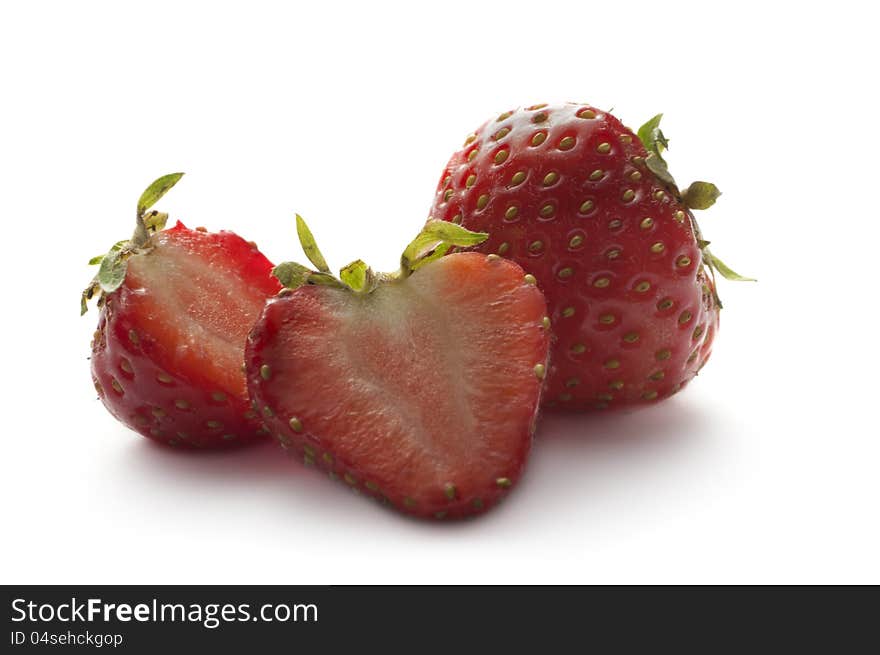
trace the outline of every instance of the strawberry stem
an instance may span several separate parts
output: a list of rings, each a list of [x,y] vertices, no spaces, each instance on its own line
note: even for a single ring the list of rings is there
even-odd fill
[[[89,265],[99,265],[99,271],[81,295],[81,315],[88,311],[88,303],[100,290],[99,305],[104,294],[112,293],[123,283],[127,270],[128,258],[137,250],[144,247],[147,243],[151,234],[163,229],[168,219],[168,213],[148,210],[160,199],[183,177],[184,173],[172,173],[160,177],[148,186],[140,196],[137,205],[135,229],[130,240],[117,242],[106,254],[94,257],[89,261]]]

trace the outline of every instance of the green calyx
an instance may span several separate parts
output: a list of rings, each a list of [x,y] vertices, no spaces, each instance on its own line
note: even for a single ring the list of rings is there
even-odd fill
[[[331,271],[318,247],[313,235],[302,217],[296,214],[296,227],[298,236],[302,249],[311,263],[322,273],[330,273]]]
[[[660,180],[669,187],[675,187],[675,182],[669,171],[666,163],[662,156],[663,150],[668,149],[668,141],[659,126],[663,113],[656,115],[639,128],[637,135],[648,152],[645,163],[648,169]]]
[[[682,198],[683,202],[689,209],[696,210],[703,210],[707,209],[713,205],[721,194],[721,191],[712,183],[700,181],[695,181],[686,189],[682,193]]]
[[[735,281],[758,281],[754,278],[748,277],[738,274],[717,257],[705,246],[702,251],[704,260],[712,272],[716,271],[728,280]]]
[[[296,225],[301,247],[316,271],[296,262],[284,262],[274,267],[272,273],[286,289],[293,289],[306,285],[317,285],[330,286],[363,294],[370,293],[383,283],[406,278],[422,266],[446,254],[451,247],[458,246],[463,247],[480,244],[488,238],[488,234],[472,232],[456,224],[438,220],[430,220],[402,253],[400,269],[394,273],[377,273],[360,259],[350,263],[340,269],[339,277],[333,276],[310,230],[301,216],[296,215]]]
[[[111,293],[120,287],[125,278],[129,257],[146,247],[151,235],[163,229],[168,221],[168,213],[149,210],[183,177],[184,173],[172,173],[160,177],[147,187],[138,200],[136,212],[136,225],[132,238],[115,243],[107,253],[91,258],[87,264],[99,266],[98,272],[81,295],[81,315],[88,311],[88,303],[96,294],[100,294],[99,305],[105,294]]]
[[[669,141],[659,127],[663,113],[654,116],[639,128],[636,134],[648,152],[644,164],[675,198],[689,210],[705,210],[713,206],[722,193],[717,186],[710,182],[696,181],[690,184],[684,191],[680,191],[663,156],[663,152],[668,149]],[[716,257],[708,248],[709,242],[704,240],[693,214],[688,212],[701,252],[704,264],[708,267],[713,279],[713,290],[714,298],[719,307],[723,306],[714,287],[714,276],[716,271],[726,279],[736,281],[755,281],[755,279],[738,274]]]
[[[645,159],[645,165],[685,206],[692,210],[705,210],[712,206],[721,194],[720,190],[712,183],[699,181],[691,184],[684,192],[680,192],[663,156],[663,151],[668,149],[669,142],[659,127],[663,114],[656,115],[639,128],[637,135],[649,154]]]
[[[407,276],[422,266],[446,254],[449,249],[454,246],[466,247],[480,244],[488,238],[488,233],[471,232],[457,224],[445,221],[432,220],[427,222],[423,229],[406,248],[401,257],[401,274]]]

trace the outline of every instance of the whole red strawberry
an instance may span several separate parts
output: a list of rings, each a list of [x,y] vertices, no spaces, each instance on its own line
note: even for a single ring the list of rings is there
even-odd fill
[[[707,251],[690,210],[708,208],[720,194],[714,185],[698,181],[680,193],[660,154],[667,143],[659,129],[659,115],[635,134],[607,112],[586,104],[538,105],[504,113],[481,126],[451,158],[440,179],[430,216],[490,234],[490,238],[477,249],[510,258],[536,277],[548,300],[555,339],[545,394],[545,406],[569,409],[601,409],[654,401],[673,395],[692,379],[708,359],[718,327],[718,302],[711,268],[731,277],[738,277]]]
[[[249,404],[243,370],[245,338],[268,298],[282,289],[271,273],[272,264],[251,244],[232,232],[209,233],[202,228],[191,230],[178,222],[173,228],[163,230],[168,214],[147,210],[179,180],[182,173],[161,177],[143,193],[138,205],[136,230],[131,240],[116,244],[108,254],[91,260],[100,266],[99,273],[83,294],[82,311],[86,312],[86,302],[98,293],[101,313],[92,344],[91,370],[95,387],[106,408],[122,423],[145,436],[175,447],[220,447],[243,445],[266,435],[260,419]]]
[[[534,280],[516,264],[494,255],[457,253],[437,259],[437,245],[474,245],[486,237],[440,221],[431,222],[404,253],[397,274],[376,274],[359,260],[342,269],[339,280],[331,275],[306,226],[298,217],[298,230],[305,250],[318,272],[293,263],[280,264],[275,271],[288,289],[266,305],[249,338],[246,353],[248,387],[267,424],[287,450],[358,491],[416,516],[443,519],[479,514],[493,506],[517,484],[529,452],[548,354],[549,336],[545,301]]]

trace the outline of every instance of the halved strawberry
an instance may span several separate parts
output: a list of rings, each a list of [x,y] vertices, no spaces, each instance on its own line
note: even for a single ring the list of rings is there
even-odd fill
[[[275,271],[290,289],[268,303],[249,338],[246,353],[249,390],[271,431],[287,449],[301,453],[305,464],[321,468],[358,490],[417,516],[444,518],[480,513],[495,504],[519,479],[530,447],[548,352],[549,339],[544,296],[518,265],[494,255],[461,253],[436,259],[431,251],[440,244],[473,245],[486,237],[436,220],[407,248],[397,275],[376,275],[359,260],[341,271],[342,282],[332,277],[306,226],[297,218],[304,249],[320,272],[311,272],[296,264],[281,264]]]
[[[143,435],[173,446],[207,447],[242,445],[265,435],[259,417],[250,407],[242,368],[245,338],[268,298],[282,288],[270,273],[272,265],[255,246],[231,232],[210,233],[201,228],[192,231],[179,222],[171,229],[162,230],[168,215],[146,210],[180,178],[179,174],[158,179],[146,192],[138,209],[138,226],[132,240],[118,244],[105,256],[92,261],[102,265],[97,277],[84,294],[83,303],[100,290],[101,315],[92,345],[92,376],[102,403],[118,420]]]

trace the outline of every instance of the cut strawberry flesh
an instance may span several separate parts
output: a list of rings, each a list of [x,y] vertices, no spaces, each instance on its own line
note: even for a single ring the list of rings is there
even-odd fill
[[[440,508],[452,515],[465,512],[464,501],[486,506],[519,475],[529,447],[541,386],[539,365],[546,364],[548,334],[543,322],[547,307],[541,293],[524,279],[522,269],[508,261],[464,252],[443,258],[415,272],[410,278],[383,284],[372,293],[361,295],[333,288],[308,286],[269,303],[248,345],[249,384],[254,397],[273,414],[269,424],[285,443],[308,446],[326,451],[328,468],[408,509],[418,512]],[[290,427],[292,417],[302,424],[302,434]]]
[[[265,269],[259,277],[251,277],[237,266],[248,244],[238,237],[229,238],[222,234],[199,238],[198,233],[172,231],[156,234],[153,250],[144,255],[131,258],[125,285],[125,294],[128,310],[139,317],[141,327],[156,343],[155,360],[196,383],[218,385],[226,392],[241,395],[246,394],[241,368],[245,338],[268,297],[278,290],[277,283]]]

